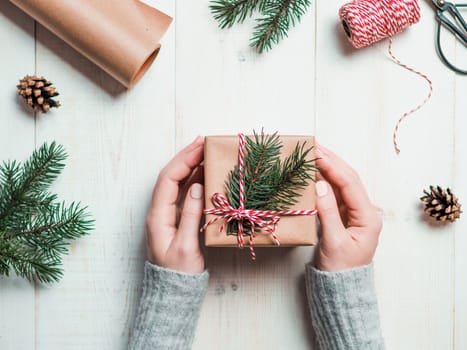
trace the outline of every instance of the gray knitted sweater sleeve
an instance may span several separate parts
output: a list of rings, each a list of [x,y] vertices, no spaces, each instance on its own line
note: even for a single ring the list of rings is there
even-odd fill
[[[341,272],[322,272],[309,265],[306,267],[307,293],[313,325],[320,350],[375,350],[384,349],[384,342],[380,328],[378,306],[374,287],[373,264]]]
[[[144,269],[143,289],[133,332],[129,346],[129,350],[180,350],[191,349],[194,334],[201,307],[207,288],[209,275],[207,271],[200,274],[189,274],[172,271],[146,262]]]
[[[384,349],[384,342],[380,330],[378,310],[373,278],[373,265],[340,272],[322,272],[309,265],[306,270],[307,292],[313,324],[321,350],[377,350]],[[144,271],[143,291],[129,348],[133,350],[183,350],[191,348],[197,321],[206,291],[209,276],[207,272],[193,275],[176,272],[146,263]]]

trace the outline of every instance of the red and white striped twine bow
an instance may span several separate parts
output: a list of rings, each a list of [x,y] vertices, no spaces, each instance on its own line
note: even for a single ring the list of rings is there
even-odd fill
[[[252,259],[255,260],[256,256],[254,249],[254,236],[255,228],[259,228],[264,232],[271,235],[276,245],[281,245],[275,231],[282,216],[309,215],[317,215],[317,209],[309,210],[285,210],[281,211],[269,210],[265,210],[245,209],[244,177],[245,137],[243,134],[239,134],[239,208],[234,208],[223,194],[215,193],[211,198],[214,208],[204,210],[205,215],[211,214],[216,216],[200,228],[202,232],[210,225],[221,219],[224,220],[218,231],[222,232],[228,223],[234,220],[238,221],[237,241],[239,248],[243,248],[244,244],[243,235],[249,235],[249,247]],[[244,221],[248,221],[250,225],[249,232],[245,232],[244,225]]]
[[[392,37],[409,26],[420,21],[420,8],[418,0],[354,0],[343,5],[338,12],[349,40],[355,48],[361,48],[385,38],[389,38],[388,52],[392,60],[397,64],[423,78],[429,84],[429,92],[423,101],[409,111],[405,112],[398,120],[394,129],[393,136],[393,143],[396,153],[400,154],[400,148],[397,141],[399,128],[404,119],[411,114],[417,111],[428,102],[432,95],[433,85],[427,75],[401,62],[392,52]]]

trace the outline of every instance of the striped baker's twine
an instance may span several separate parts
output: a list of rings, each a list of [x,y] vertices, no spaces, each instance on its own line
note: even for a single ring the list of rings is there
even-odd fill
[[[205,215],[215,215],[217,216],[206,223],[200,230],[205,231],[207,227],[223,218],[223,222],[219,229],[221,233],[230,221],[237,220],[238,222],[237,240],[239,248],[243,248],[244,243],[243,236],[248,234],[249,238],[249,247],[252,259],[256,261],[256,254],[254,250],[254,238],[255,228],[258,228],[271,235],[276,245],[281,245],[275,231],[282,216],[313,215],[317,215],[317,210],[285,210],[281,211],[265,210],[245,209],[244,177],[245,137],[243,134],[239,134],[239,208],[234,208],[223,194],[216,193],[210,198],[215,208],[203,210]],[[245,232],[243,224],[245,220],[249,222],[250,226],[249,232]]]
[[[403,63],[397,58],[395,56],[392,51],[392,40],[393,39],[389,38],[389,42],[388,51],[390,56],[393,61],[402,67],[416,74],[425,80],[429,84],[429,89],[428,93],[422,102],[420,102],[417,106],[406,112],[399,118],[394,129],[393,136],[393,142],[396,153],[399,154],[400,152],[400,148],[398,144],[398,134],[399,128],[401,124],[406,117],[422,108],[430,99],[432,95],[433,91],[433,84],[429,77],[425,74]]]
[[[361,48],[385,38],[391,37],[400,32],[410,25],[417,23],[420,19],[420,8],[417,0],[355,0],[342,6],[339,11],[339,15],[350,42],[356,48]]]
[[[418,0],[355,0],[343,5],[339,11],[339,15],[349,40],[355,48],[361,48],[385,38],[389,38],[388,52],[392,60],[397,64],[423,78],[429,84],[429,91],[425,99],[414,108],[409,111],[404,113],[398,120],[394,129],[393,136],[393,142],[396,153],[400,154],[400,148],[398,144],[398,134],[400,126],[404,119],[411,114],[417,111],[428,102],[432,95],[433,86],[432,82],[427,75],[401,62],[392,52],[392,37],[409,26],[416,23],[420,20],[420,8]]]

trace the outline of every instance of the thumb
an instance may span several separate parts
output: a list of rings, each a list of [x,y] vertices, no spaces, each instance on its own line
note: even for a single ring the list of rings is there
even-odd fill
[[[194,183],[190,188],[186,196],[181,214],[177,235],[179,239],[183,240],[188,247],[193,248],[199,248],[199,243],[198,239],[199,227],[202,215],[204,203],[204,199],[203,186],[198,183]]]
[[[342,223],[338,208],[336,199],[333,191],[330,185],[325,181],[321,180],[316,183],[317,204],[316,204],[321,225],[323,238],[324,238],[329,234],[336,234],[337,232],[341,232],[345,229]]]

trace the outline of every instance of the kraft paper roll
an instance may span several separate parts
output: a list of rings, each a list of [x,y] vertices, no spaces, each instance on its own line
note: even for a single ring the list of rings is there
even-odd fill
[[[9,0],[14,4],[108,73],[125,86],[129,88],[137,82],[149,67],[156,57],[160,49],[160,40],[170,25],[172,18],[156,9],[137,0]]]

